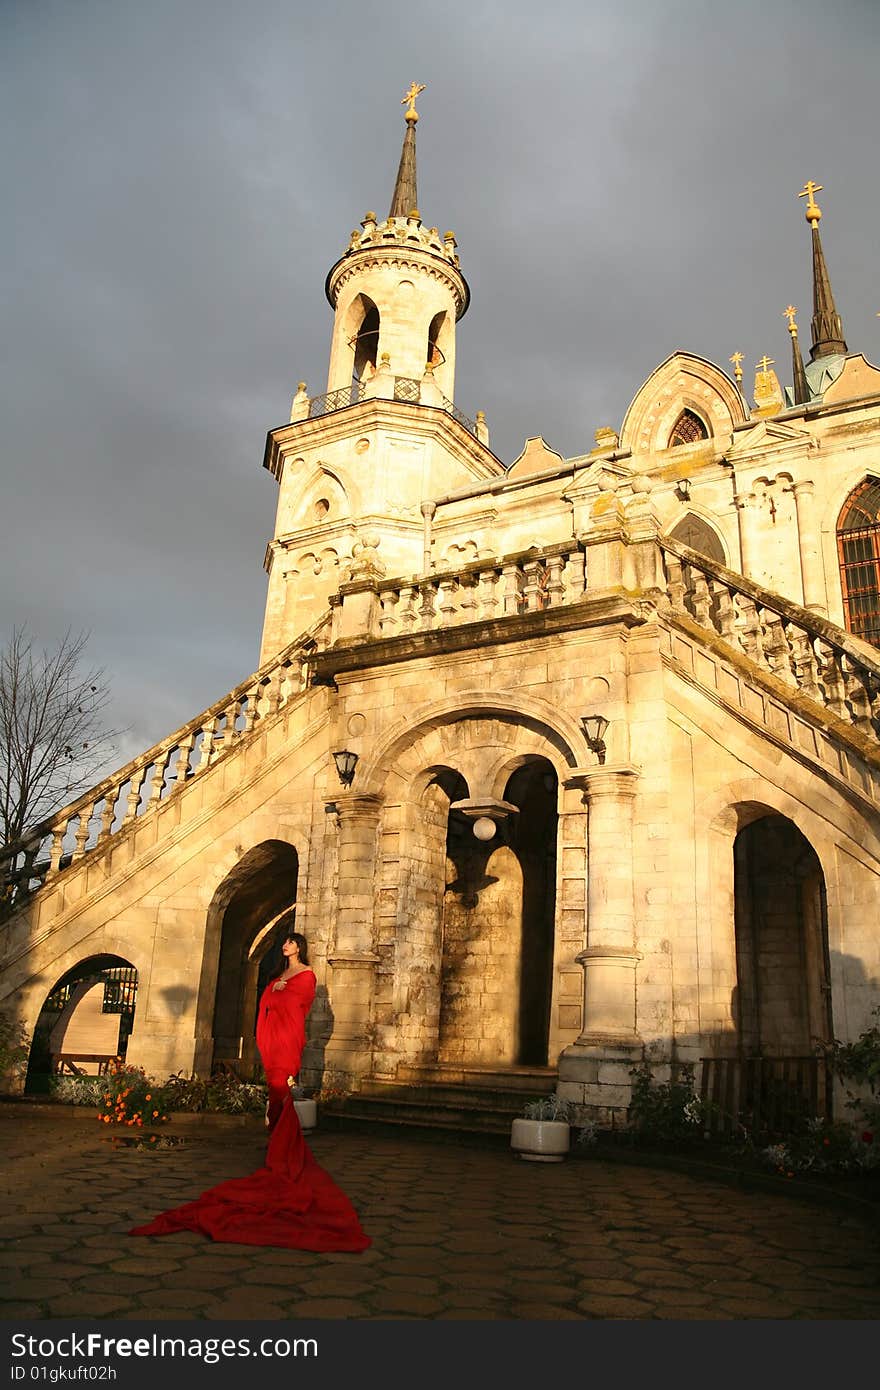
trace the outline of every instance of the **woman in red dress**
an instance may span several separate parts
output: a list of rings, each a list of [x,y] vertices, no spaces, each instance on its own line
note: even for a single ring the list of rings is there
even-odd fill
[[[290,1093],[290,1083],[298,1075],[305,1038],[305,1021],[315,995],[316,978],[308,965],[306,938],[289,929],[282,943],[283,968],[268,984],[260,1000],[256,1035],[269,1089],[268,1120],[270,1137],[264,1166],[251,1175],[219,1184],[184,1206],[162,1213],[149,1224],[132,1229],[131,1235],[161,1235],[183,1230],[196,1230],[217,1241],[328,1251],[360,1251],[371,1245],[349,1200],[317,1162],[306,1145]]]
[[[290,1086],[297,1077],[305,1041],[305,1021],[315,996],[316,977],[308,965],[306,938],[299,933],[290,930],[282,943],[283,970],[266,987],[260,1001],[257,1020],[256,1039],[265,1072],[269,1093],[267,1117],[270,1135],[279,1120]]]

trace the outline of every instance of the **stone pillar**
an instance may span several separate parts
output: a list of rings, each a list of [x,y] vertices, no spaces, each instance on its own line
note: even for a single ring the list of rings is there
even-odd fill
[[[290,418],[291,423],[308,418],[310,409],[310,399],[307,393],[306,383],[302,381],[298,383],[296,395],[292,399]]]
[[[797,521],[799,550],[803,589],[803,601],[806,608],[827,617],[827,597],[825,589],[824,567],[822,563],[817,522],[815,513],[814,482],[805,480],[793,485]]]
[[[588,810],[588,884],[587,945],[576,958],[584,970],[583,1028],[580,1037],[561,1054],[559,1065],[559,1094],[601,1111],[600,1119],[625,1109],[630,1100],[630,1069],[641,1059],[641,1042],[636,1025],[636,969],[640,956],[636,949],[633,880],[633,816],[638,773],[627,766],[598,766],[581,774]]]
[[[741,573],[746,577],[753,577],[752,558],[752,540],[750,526],[751,495],[745,494],[737,494],[734,498],[734,503],[736,507],[740,548],[740,557]]]
[[[326,1065],[356,1077],[369,1073],[372,1065],[372,1008],[376,969],[379,959],[373,948],[374,910],[378,833],[382,799],[377,795],[344,793],[334,799],[338,831],[338,883],[334,932],[327,959],[332,971],[330,986],[330,1002],[333,1018],[333,1031],[326,1048]]]
[[[619,593],[624,587],[626,552],[623,505],[611,490],[604,490],[592,505],[589,530],[577,537],[586,549],[587,593],[591,599],[603,593]]]
[[[432,521],[437,509],[434,501],[427,501],[421,503],[421,512],[423,519],[423,564],[422,573],[426,575],[430,573],[432,566]]]

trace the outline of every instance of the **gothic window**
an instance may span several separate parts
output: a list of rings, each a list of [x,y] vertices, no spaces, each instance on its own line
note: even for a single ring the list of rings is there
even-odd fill
[[[848,630],[868,641],[880,645],[880,479],[869,477],[851,493],[843,507],[837,527],[837,536],[845,621]]]
[[[680,415],[673,428],[669,441],[668,447],[672,448],[681,445],[694,443],[709,438],[709,432],[703,421],[691,410],[685,409]]]
[[[670,533],[672,537],[692,549],[721,564],[726,564],[726,558],[722,544],[717,534],[709,524],[689,511],[676,525]]]

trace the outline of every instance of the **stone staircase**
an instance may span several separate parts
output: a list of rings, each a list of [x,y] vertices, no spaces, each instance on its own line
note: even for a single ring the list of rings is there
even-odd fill
[[[558,1077],[555,1067],[520,1067],[500,1068],[434,1065],[401,1069],[403,1075],[397,1080],[364,1079],[358,1092],[344,1100],[321,1105],[321,1125],[325,1128],[381,1133],[403,1131],[442,1141],[448,1139],[508,1144],[512,1120],[521,1114],[525,1103],[555,1091]]]

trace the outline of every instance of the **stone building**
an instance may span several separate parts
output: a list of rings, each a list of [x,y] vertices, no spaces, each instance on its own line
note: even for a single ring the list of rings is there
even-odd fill
[[[389,216],[368,212],[326,278],[333,323],[326,394],[297,388],[288,423],[269,432],[263,464],[279,484],[259,670],[208,709],[39,828],[8,862],[0,1005],[44,1035],[74,985],[121,969],[136,971],[137,993],[127,1057],[157,1075],[224,1064],[253,1070],[255,1004],[277,917],[294,903],[320,980],[306,1080],[333,1068],[366,1092],[381,1083],[521,1084],[532,1091],[555,1087],[606,1119],[626,1107],[634,1062],[718,1064],[810,1056],[816,1039],[857,1037],[878,998],[880,947],[880,372],[846,346],[823,254],[814,184],[805,189],[813,252],[814,306],[810,360],[804,364],[792,310],[792,386],[786,393],[765,359],[750,407],[741,382],[699,356],[676,352],[638,390],[618,431],[599,429],[591,452],[566,460],[535,435],[509,468],[493,454],[485,419],[468,420],[455,403],[455,339],[470,298],[454,235],[423,224],[416,205],[416,109],[412,99]]]

